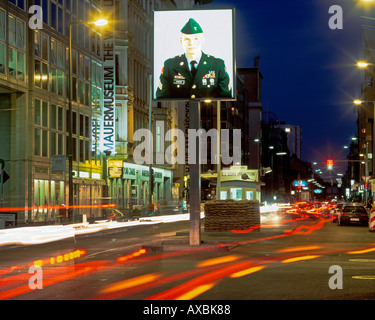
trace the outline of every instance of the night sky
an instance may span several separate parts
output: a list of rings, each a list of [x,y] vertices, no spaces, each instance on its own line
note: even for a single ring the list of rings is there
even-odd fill
[[[260,55],[260,69],[263,76],[262,91],[262,100],[264,111],[274,112],[280,119],[288,124],[302,126],[302,160],[312,162],[316,161],[321,169],[325,171],[325,161],[329,158],[341,160],[346,158],[347,153],[343,146],[348,144],[357,131],[356,121],[357,111],[352,101],[360,96],[364,73],[354,65],[362,56],[362,37],[361,26],[372,21],[360,17],[362,16],[375,17],[375,9],[363,7],[353,0],[266,0],[246,0],[240,1],[214,0],[212,4],[206,5],[205,8],[236,8],[237,67],[252,67],[256,56]],[[332,15],[328,9],[333,5],[340,5],[343,11],[343,29],[330,30],[328,22]],[[336,162],[335,173],[346,173],[346,164]]]

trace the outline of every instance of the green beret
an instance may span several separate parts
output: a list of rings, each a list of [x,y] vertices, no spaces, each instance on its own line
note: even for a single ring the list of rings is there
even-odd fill
[[[200,25],[192,18],[189,19],[189,20],[181,30],[182,33],[187,34],[194,34],[203,33],[203,31]]]

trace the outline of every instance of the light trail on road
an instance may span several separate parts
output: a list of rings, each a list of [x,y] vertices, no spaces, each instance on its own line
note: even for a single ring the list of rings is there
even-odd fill
[[[87,299],[98,300],[124,299],[131,298],[136,294],[146,300],[181,299],[186,300],[195,299],[219,285],[223,279],[233,279],[255,275],[265,270],[271,265],[288,265],[322,257],[333,252],[343,252],[349,254],[363,254],[375,251],[373,247],[369,248],[352,250],[326,248],[322,245],[310,245],[280,248],[280,244],[275,243],[271,247],[274,253],[267,257],[256,256],[252,258],[240,254],[223,255],[219,257],[202,260],[192,270],[180,270],[146,273],[130,278],[103,285]],[[27,266],[32,264],[50,267],[43,270],[43,287],[46,288],[85,276],[96,274],[104,274],[123,268],[128,265],[135,266],[141,270],[151,270],[154,262],[178,258],[205,252],[208,247],[198,247],[186,250],[158,253],[151,252],[143,248],[119,257],[112,261],[103,260],[88,262],[81,262],[80,259],[84,259],[86,251],[80,250],[66,254],[66,262],[73,262],[73,265],[51,267],[52,258],[41,260],[37,260],[27,265],[14,266],[0,270],[0,300],[21,298],[25,294],[34,294],[27,283],[32,275],[27,272]],[[286,219],[280,224],[306,220],[308,222],[277,235],[252,239],[212,245],[212,247],[237,246],[289,237],[295,235],[305,235],[321,229],[325,224],[333,219],[328,215],[313,214],[307,215],[303,214],[295,219]],[[150,290],[154,291],[160,288],[160,292],[151,295],[147,294]],[[310,221],[311,216],[316,220]],[[165,289],[166,284],[169,288]]]

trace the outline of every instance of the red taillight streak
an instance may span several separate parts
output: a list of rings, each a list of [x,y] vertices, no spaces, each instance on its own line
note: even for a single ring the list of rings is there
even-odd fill
[[[145,291],[163,284],[168,283],[174,282],[194,275],[210,271],[211,270],[217,268],[217,266],[211,266],[211,267],[196,269],[186,271],[178,274],[167,276],[159,280],[154,281],[154,282],[139,286],[130,289],[124,290],[111,294],[103,296],[92,298],[98,300],[109,300],[134,294],[138,292]]]
[[[64,206],[46,206],[26,207],[16,207],[4,208],[0,208],[0,212],[4,212],[23,211],[42,210],[47,209],[78,209],[99,208],[112,208],[116,207],[116,204],[105,204],[101,205],[74,205],[68,206],[70,205]]]
[[[289,220],[285,220],[279,223],[280,225],[292,222],[303,220],[309,218],[309,215],[299,213],[293,212],[295,211],[290,212],[286,211],[287,213],[299,215],[302,217],[290,219]],[[244,230],[231,230],[232,233],[248,233],[253,231],[259,228],[272,228],[273,226],[260,225],[256,225]]]
[[[218,270],[212,271],[203,275],[193,279],[183,284],[176,287],[150,297],[145,300],[172,300],[177,298],[183,294],[200,285],[213,282],[218,280],[233,273],[246,269],[254,265],[250,262],[246,261],[247,262],[241,262],[232,264],[226,267],[221,268]]]
[[[43,271],[43,288],[64,281],[80,276],[84,274],[91,273],[97,271],[101,268],[104,267],[107,262],[103,261],[96,261],[94,262],[84,263],[77,265],[55,268],[48,269]],[[22,283],[28,283],[25,285],[12,289],[6,291],[0,292],[0,300],[4,300],[12,298],[33,291],[29,286],[28,282],[32,275],[32,274],[25,273],[23,274],[9,277],[4,279],[0,281],[2,290],[5,284],[9,287],[10,285],[14,285],[15,282]]]

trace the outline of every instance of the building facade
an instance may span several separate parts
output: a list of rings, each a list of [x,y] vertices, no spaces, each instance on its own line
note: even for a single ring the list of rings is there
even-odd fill
[[[131,209],[133,205],[146,206],[149,198],[149,167],[134,162],[133,153],[137,144],[134,140],[134,132],[141,128],[148,128],[149,104],[149,84],[148,79],[152,69],[152,10],[166,8],[192,8],[194,1],[134,0],[111,1],[107,0],[14,0],[10,1],[0,0],[0,130],[2,138],[0,157],[4,162],[4,169],[9,179],[3,184],[2,207],[18,208],[18,222],[23,223],[56,223],[61,217],[59,206],[65,204],[86,205],[75,211],[75,217],[78,222],[82,214],[92,218],[104,216],[104,212],[94,206],[110,202],[116,203],[119,210]],[[173,168],[161,166],[155,169],[154,200],[171,199],[173,192]],[[158,119],[163,119],[167,130],[177,126],[176,105],[153,105],[153,124]],[[113,116],[106,113],[112,106],[105,103],[110,87],[105,77],[110,75],[106,66],[108,55],[112,55],[113,60]],[[104,16],[113,16],[115,20],[110,22],[111,33],[88,22]],[[73,201],[69,200],[69,172],[68,159],[72,156],[73,186]],[[108,120],[113,121],[113,136],[102,142]],[[72,59],[69,59],[69,31],[71,25]],[[69,99],[69,66],[72,67],[71,95]],[[103,148],[108,141],[115,142],[113,151]],[[69,101],[72,103],[72,117],[69,123]],[[70,127],[72,151],[69,155]],[[28,10],[36,4],[35,11]],[[107,46],[111,40],[114,46]],[[153,126],[153,132],[159,130]]]

